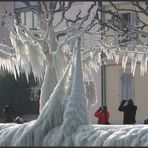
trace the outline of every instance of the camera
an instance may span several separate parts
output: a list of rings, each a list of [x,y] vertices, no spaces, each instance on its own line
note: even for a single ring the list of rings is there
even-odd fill
[[[122,100],[121,103],[124,103],[128,100]]]

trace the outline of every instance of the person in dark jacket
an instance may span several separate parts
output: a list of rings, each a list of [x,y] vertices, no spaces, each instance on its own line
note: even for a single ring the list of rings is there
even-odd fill
[[[120,111],[124,112],[123,123],[124,124],[135,124],[136,122],[135,118],[137,109],[137,108],[136,104],[135,106],[132,99],[128,99],[130,100],[122,100],[122,101],[118,109]]]
[[[4,108],[3,112],[4,122],[9,123],[9,122],[13,122],[14,111],[13,106],[9,105],[6,105]]]

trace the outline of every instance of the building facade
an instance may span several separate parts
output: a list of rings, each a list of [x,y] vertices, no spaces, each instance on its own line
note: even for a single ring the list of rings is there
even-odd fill
[[[147,73],[143,76],[140,75],[140,64],[138,61],[137,63],[136,69],[134,77],[131,72],[131,60],[128,61],[125,71],[123,70],[121,61],[122,57],[121,58],[118,65],[113,61],[107,62],[109,63],[105,66],[106,72],[106,104],[110,113],[110,122],[114,124],[122,124],[123,118],[123,113],[118,111],[118,108],[122,99],[127,99],[131,98],[137,106],[138,107],[136,117],[137,124],[140,123],[144,123],[144,120],[148,118],[148,111],[147,107],[148,101],[148,96],[147,92],[148,84],[148,75]],[[123,12],[122,10],[121,15],[124,19],[134,26],[142,25],[138,22],[137,16],[139,16],[141,20],[142,20],[147,23],[148,23],[148,18],[144,15],[140,13],[124,11]],[[143,46],[148,44],[148,38],[143,36],[139,34],[130,34],[132,35],[128,37],[130,41],[138,43],[139,40],[143,42]],[[123,8],[136,10],[137,8],[131,6],[130,2],[125,2],[123,3],[118,3],[115,5],[119,8]],[[117,37],[116,39],[117,33],[117,32],[113,31],[115,32],[109,31],[113,33],[115,38],[114,42],[115,46],[116,44],[120,44],[120,42]],[[105,5],[104,9],[110,9],[114,11],[113,7],[109,5]],[[144,31],[148,31],[148,27],[144,27]],[[141,1],[140,5],[145,5],[145,3]],[[128,30],[131,31],[133,30]]]

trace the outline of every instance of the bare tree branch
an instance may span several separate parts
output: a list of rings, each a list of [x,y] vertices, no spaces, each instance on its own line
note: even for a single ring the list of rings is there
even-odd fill
[[[40,7],[36,6],[32,6],[30,2],[31,1],[26,1],[22,2],[30,9],[33,10],[31,11],[38,15],[38,14],[42,13],[40,11],[40,9],[37,9]]]
[[[65,5],[65,2],[63,2],[63,5],[61,4],[61,7],[59,9],[55,10],[55,12],[60,12],[62,9],[63,8],[62,14],[61,14],[61,20],[54,26],[54,28],[58,27],[60,23],[62,23],[63,20],[65,19],[65,14],[71,7],[72,6],[72,2],[69,2],[68,5],[66,7],[63,6]],[[61,8],[61,7],[63,7]]]
[[[90,7],[87,12],[87,14],[84,18],[80,24],[79,28],[80,27],[81,27],[85,21],[89,18],[91,10],[95,7],[93,6],[96,6],[96,2],[94,2]]]
[[[109,2],[111,5],[111,7],[112,5],[114,9],[119,12],[120,11],[128,11],[132,12],[143,13],[143,11],[133,9],[125,8],[126,9],[122,8],[118,8],[113,2],[109,1]],[[135,6],[137,6],[136,4]]]
[[[137,7],[137,8],[143,12],[143,14],[147,15],[148,17],[148,10],[143,8],[140,4],[141,3],[137,0],[133,1],[135,2],[132,2],[133,5]]]

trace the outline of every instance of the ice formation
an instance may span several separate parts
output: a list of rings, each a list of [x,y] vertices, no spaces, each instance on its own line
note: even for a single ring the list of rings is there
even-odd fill
[[[0,146],[148,146],[148,126],[140,124],[134,125],[97,125],[95,124],[91,125],[89,121],[88,110],[89,102],[86,97],[84,89],[82,68],[81,61],[81,57],[80,48],[78,45],[77,50],[76,61],[75,65],[73,59],[69,63],[62,76],[49,99],[41,111],[39,117],[35,120],[25,123],[21,124],[11,123],[0,123]]]
[[[140,63],[141,61],[140,68],[140,73],[142,77],[146,72],[147,74],[147,61],[148,59],[145,52],[142,57]]]
[[[127,50],[122,50],[118,47],[112,47],[107,44],[101,39],[97,48],[91,49],[82,57],[83,64],[81,61],[80,43],[78,39],[77,53],[76,58],[76,64],[74,59],[71,60],[65,70],[65,56],[64,50],[68,52],[70,57],[71,51],[68,46],[68,41],[75,40],[78,36],[82,36],[86,30],[87,27],[83,30],[81,34],[76,34],[69,39],[65,38],[65,42],[62,44],[58,44],[55,39],[55,34],[53,24],[51,23],[47,31],[43,40],[34,36],[26,27],[18,25],[18,26],[6,17],[1,17],[10,32],[10,38],[13,48],[2,44],[0,44],[0,65],[2,69],[5,69],[14,74],[15,78],[20,75],[20,67],[24,70],[27,80],[32,68],[33,73],[36,78],[42,79],[44,74],[44,80],[42,87],[40,98],[40,113],[37,119],[23,124],[9,123],[0,123],[0,146],[148,146],[148,129],[147,125],[90,125],[89,110],[92,104],[96,102],[94,87],[95,82],[91,84],[90,82],[84,87],[84,82],[83,77],[88,80],[90,76],[94,77],[92,71],[97,72],[101,64],[106,62],[105,60],[114,60],[117,65],[119,62],[119,56],[123,53],[122,66],[125,71],[127,59],[131,60],[131,71],[134,76],[135,73],[136,65],[138,61],[138,57],[142,54],[143,55],[140,60],[140,70],[142,76],[147,72],[147,50],[141,53],[133,50],[133,45],[127,48]],[[43,74],[45,61],[47,63],[46,70]],[[102,62],[102,53],[105,53],[104,62]]]

